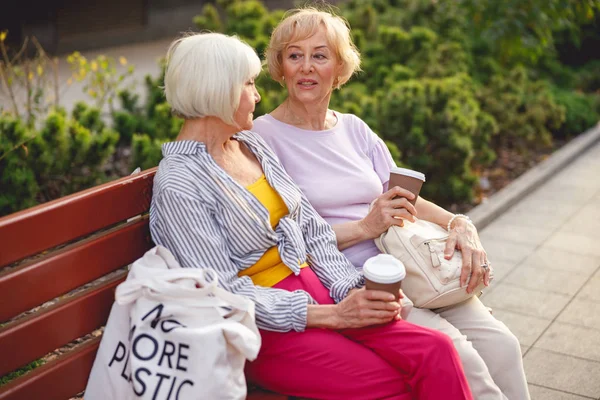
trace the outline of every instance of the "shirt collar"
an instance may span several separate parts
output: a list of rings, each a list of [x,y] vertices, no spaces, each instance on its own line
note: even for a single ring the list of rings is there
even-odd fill
[[[162,152],[163,156],[177,154],[192,155],[205,150],[205,145],[201,142],[190,140],[184,140],[180,141],[176,141],[164,143],[162,146]]]
[[[180,141],[167,142],[162,145],[162,152],[163,156],[175,154],[184,154],[191,155],[195,154],[199,152],[206,152],[206,145],[202,142],[191,140],[182,140]],[[232,136],[237,140],[247,143],[248,142],[247,135],[248,135],[247,131],[241,131]]]

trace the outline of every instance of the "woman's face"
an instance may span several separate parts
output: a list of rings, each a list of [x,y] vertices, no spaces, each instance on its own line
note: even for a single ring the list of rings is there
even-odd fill
[[[284,80],[290,99],[306,104],[316,104],[323,101],[328,103],[340,65],[335,51],[327,40],[325,29],[322,25],[314,35],[306,39],[290,43],[282,55],[282,63]]]
[[[253,113],[255,109],[255,105],[262,99],[255,86],[255,77],[244,83],[244,87],[241,94],[239,104],[234,116],[234,119],[238,127],[242,130],[250,130],[253,125]]]

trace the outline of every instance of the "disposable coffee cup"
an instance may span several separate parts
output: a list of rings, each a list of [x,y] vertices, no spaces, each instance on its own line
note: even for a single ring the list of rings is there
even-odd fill
[[[412,192],[415,196],[415,198],[409,201],[414,205],[419,194],[422,186],[425,181],[425,176],[423,173],[405,168],[393,167],[390,172],[390,177],[388,186],[391,190],[394,186],[399,186]]]
[[[401,287],[402,280],[406,277],[406,270],[404,264],[392,255],[386,254],[380,254],[376,256],[368,259],[363,266],[363,274],[365,278],[366,285],[366,289],[371,290],[380,290],[390,293],[395,296],[395,300],[399,301],[399,291]]]

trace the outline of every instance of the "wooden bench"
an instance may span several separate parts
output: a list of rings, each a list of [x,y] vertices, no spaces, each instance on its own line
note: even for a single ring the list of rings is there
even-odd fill
[[[106,323],[113,302],[115,287],[126,278],[126,266],[141,256],[153,246],[149,232],[148,210],[150,205],[155,168],[131,177],[127,177],[4,217],[0,221],[0,378],[39,359],[49,359],[44,364],[0,387],[0,400],[33,400],[37,399],[62,400],[71,398],[84,390],[100,340],[98,329]],[[247,399],[258,400],[284,400],[288,397],[252,388]],[[61,353],[54,357],[53,352]]]

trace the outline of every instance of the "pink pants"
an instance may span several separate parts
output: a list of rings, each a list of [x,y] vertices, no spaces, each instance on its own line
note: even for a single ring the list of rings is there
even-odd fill
[[[383,399],[406,400],[412,399],[437,400],[472,399],[459,357],[450,338],[443,333],[402,321],[398,321],[383,325],[357,329],[335,330],[308,328],[303,332],[289,332],[283,333],[261,330],[262,346],[258,357],[254,362],[246,364],[246,373],[250,381],[270,390],[292,396],[322,399]],[[310,268],[304,268],[299,276],[292,275],[274,286],[288,291],[305,290],[320,304],[334,304],[328,292]]]

